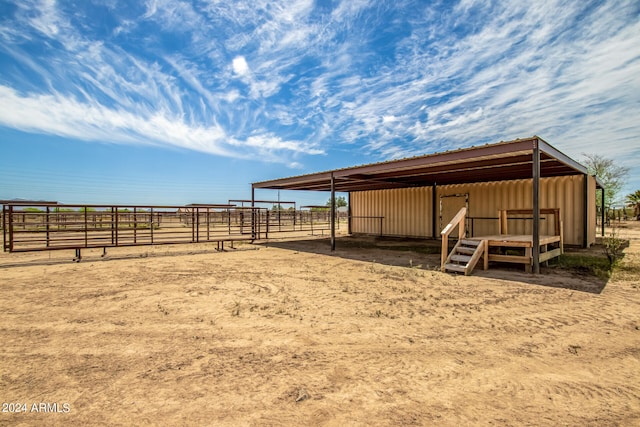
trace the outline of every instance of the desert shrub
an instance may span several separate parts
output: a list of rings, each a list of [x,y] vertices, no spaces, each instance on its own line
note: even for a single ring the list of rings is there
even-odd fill
[[[603,250],[609,262],[609,269],[611,270],[615,268],[620,262],[623,256],[623,251],[626,245],[626,240],[620,238],[617,227],[612,227],[610,233],[602,239]]]

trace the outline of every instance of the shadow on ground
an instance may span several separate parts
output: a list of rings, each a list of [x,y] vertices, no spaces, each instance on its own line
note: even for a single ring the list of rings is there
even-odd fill
[[[434,271],[440,271],[440,241],[431,239],[384,238],[365,236],[341,236],[336,238],[336,250],[332,252],[330,238],[326,237],[311,237],[299,239],[284,239],[260,241],[253,244],[240,244],[234,249],[227,245],[225,251],[235,251],[254,250],[263,247],[274,247],[292,251],[311,253],[376,264]],[[554,260],[548,267],[542,267],[540,275],[527,274],[521,268],[508,264],[491,263],[489,270],[484,271],[477,267],[471,277],[519,282],[535,285],[599,294],[603,291],[608,282],[608,277],[601,275],[594,275],[592,266],[588,265],[598,251],[602,252],[602,248],[593,247],[586,249],[571,249],[571,253],[574,258],[574,265],[561,264]],[[104,258],[97,249],[83,258],[82,262],[96,262],[143,258],[179,256],[220,252],[211,245],[201,243],[198,247],[172,248],[168,251],[144,250],[123,253],[113,250]],[[63,264],[71,263],[73,258],[70,251],[68,257],[56,251],[56,256],[47,255],[26,259],[18,257],[13,260],[10,254],[0,262],[0,270],[6,268]]]
[[[398,239],[347,236],[336,238],[336,251],[331,251],[330,238],[319,239],[315,238],[296,240],[284,240],[261,242],[258,245],[302,252],[312,253],[386,265],[436,271],[440,271],[440,240]],[[489,269],[485,272],[479,266],[472,272],[472,277],[510,281],[590,293],[601,294],[608,282],[608,278],[594,275],[588,267],[574,266],[569,268],[559,265],[557,261],[551,261],[548,266],[541,266],[541,274],[537,275],[527,273],[522,269],[511,264],[491,263]],[[578,250],[578,252],[585,253],[590,250]]]
[[[83,253],[83,257],[79,262],[85,263],[104,262],[145,258],[156,258],[204,254],[212,254],[224,252],[254,250],[259,249],[253,245],[237,245],[235,246],[227,245],[222,249],[217,249],[210,243],[199,243],[203,247],[199,249],[190,248],[186,249],[172,249],[164,252],[144,250],[145,246],[139,246],[140,251],[123,253],[117,252],[112,248],[105,257],[98,253],[103,249],[86,249],[86,251],[93,251],[89,254]],[[69,264],[77,262],[74,257],[72,250],[59,250],[61,251],[51,251],[40,257],[25,259],[19,257],[25,253],[13,254],[9,254],[0,263],[0,269],[36,266],[48,266],[64,264]],[[54,252],[56,256],[46,256]],[[12,260],[11,256],[15,256],[15,261]],[[45,254],[43,251],[38,253]]]

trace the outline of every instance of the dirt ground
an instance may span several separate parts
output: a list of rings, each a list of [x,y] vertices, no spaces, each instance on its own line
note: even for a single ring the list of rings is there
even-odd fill
[[[332,254],[326,238],[304,237],[251,245],[246,243],[220,253],[211,244],[110,249],[106,258],[100,258],[101,250],[83,251],[84,261],[72,263],[73,251],[16,254],[0,253],[0,398],[2,405],[0,425],[260,425],[394,426],[403,425],[433,425],[640,426],[640,223],[628,223],[619,232],[631,240],[620,271],[607,281],[583,274],[546,267],[538,277],[511,268],[494,268],[465,277],[437,272],[439,256],[356,244],[350,237],[340,237]]]

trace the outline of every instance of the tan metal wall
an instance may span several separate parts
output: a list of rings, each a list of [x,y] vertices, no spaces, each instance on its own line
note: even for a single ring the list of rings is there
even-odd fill
[[[391,236],[426,237],[431,237],[432,231],[431,225],[432,199],[432,191],[430,187],[355,192],[350,195],[352,222],[352,233],[381,234]],[[376,218],[361,218],[365,217],[377,217],[382,215],[382,230],[380,230],[380,221]]]
[[[432,204],[431,187],[357,192],[351,193],[351,207],[353,216],[384,216],[382,223],[382,234],[391,236],[432,237]],[[469,207],[468,216],[475,219],[468,220],[467,227],[476,236],[498,234],[498,222],[497,217],[499,209],[532,209],[532,180],[506,181],[456,185],[437,187],[437,204],[443,195],[469,194]],[[564,235],[565,243],[571,245],[583,245],[584,222],[584,184],[582,175],[541,179],[540,200],[540,208],[560,208],[561,217],[564,227]],[[589,176],[588,225],[588,244],[595,242],[595,180]],[[380,224],[377,220],[353,218],[352,229],[353,233],[380,234]],[[532,234],[532,220],[508,220],[509,234]],[[553,219],[551,215],[542,215],[541,234],[553,234]],[[438,235],[441,221],[436,217]],[[439,217],[439,204],[435,209]]]

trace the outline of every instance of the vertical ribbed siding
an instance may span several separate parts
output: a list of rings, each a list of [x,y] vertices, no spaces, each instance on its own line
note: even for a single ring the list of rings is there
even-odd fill
[[[508,197],[508,192],[514,190],[515,186],[501,188],[494,183],[480,183],[466,189],[469,193],[469,224],[469,229],[473,228],[473,235],[486,235],[495,234],[498,232],[497,223],[497,205],[501,204],[501,200]]]
[[[443,187],[441,194],[462,193],[469,193],[469,208],[470,216],[474,218],[473,233],[477,236],[494,234],[498,233],[498,226],[497,219],[479,219],[483,217],[496,218],[500,209],[532,209],[532,180],[517,180],[515,181],[493,182]],[[583,230],[583,217],[582,213],[583,199],[583,189],[582,176],[567,176],[541,179],[541,208],[560,208],[561,221],[563,222],[565,240],[567,244],[578,245],[582,244]],[[532,234],[532,222],[527,220],[510,219],[508,225],[510,234]],[[554,234],[553,215],[542,215],[541,234]]]
[[[431,187],[426,187],[356,192],[351,193],[352,213],[354,217],[352,221],[352,229],[353,233],[376,234],[380,232],[379,220],[370,218],[357,218],[362,217],[383,216],[382,225],[382,234],[390,236],[423,237],[431,237]]]
[[[401,189],[355,192],[351,194],[352,212],[353,216],[384,216],[382,234],[392,236],[431,237],[432,211],[431,186]],[[498,209],[532,209],[532,180],[506,181],[443,186],[437,188],[437,201],[442,195],[469,194],[469,216],[473,218],[473,234],[476,236],[498,234]],[[584,193],[583,175],[541,179],[541,208],[560,208],[561,217],[564,227],[565,243],[573,245],[582,245],[584,229],[583,203]],[[590,176],[589,187],[589,202],[588,225],[589,231],[588,242],[593,243],[595,236],[595,180]],[[379,220],[353,218],[353,233],[380,234]],[[509,234],[532,234],[532,224],[530,220],[509,220]],[[553,234],[553,215],[542,215],[541,234]],[[436,216],[437,232],[440,226]],[[439,206],[436,210],[439,216]]]

